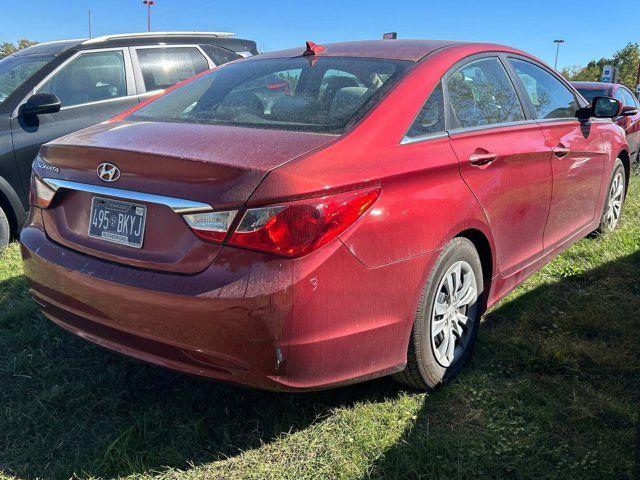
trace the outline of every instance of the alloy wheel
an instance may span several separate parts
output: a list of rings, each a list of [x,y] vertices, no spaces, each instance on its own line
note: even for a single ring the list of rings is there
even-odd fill
[[[609,195],[607,211],[605,215],[604,220],[607,229],[612,230],[616,227],[620,219],[623,201],[624,189],[624,178],[622,172],[618,171],[615,175],[611,184]]]
[[[446,272],[440,282],[435,299],[431,314],[431,335],[432,348],[438,363],[444,367],[449,367],[462,357],[469,343],[472,324],[476,319],[475,311],[478,297],[477,282],[473,269],[466,261],[456,261]]]

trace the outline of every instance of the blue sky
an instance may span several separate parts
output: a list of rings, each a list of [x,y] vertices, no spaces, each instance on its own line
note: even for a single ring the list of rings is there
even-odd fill
[[[379,38],[385,31],[398,31],[401,38],[430,38],[497,42],[521,48],[553,64],[555,52],[554,38],[561,38],[567,41],[561,48],[558,67],[582,65],[591,59],[609,55],[629,42],[640,42],[639,28],[615,28],[620,20],[640,17],[638,0],[621,0],[612,5],[610,21],[602,21],[608,3],[594,0],[500,0],[494,1],[474,0],[419,1],[407,0],[315,0],[311,1],[275,0],[156,0],[157,5],[153,8],[152,25],[153,30],[168,30],[231,31],[240,36],[256,40],[261,50],[274,50],[303,44],[307,38],[318,43],[356,39]],[[146,29],[146,9],[140,0],[1,0],[0,41],[16,41],[20,36],[40,41],[88,36],[88,9],[92,10],[94,35],[142,31]]]

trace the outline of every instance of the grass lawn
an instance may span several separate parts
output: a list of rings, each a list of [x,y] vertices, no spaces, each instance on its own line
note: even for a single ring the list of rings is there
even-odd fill
[[[607,237],[584,239],[528,281],[485,316],[474,359],[458,380],[430,395],[409,391],[386,379],[321,393],[294,395],[259,392],[180,375],[118,356],[62,331],[40,316],[27,294],[17,244],[0,256],[0,480],[47,478],[107,478],[120,477],[166,479],[306,478],[551,479],[639,479],[640,327],[640,178],[633,178],[621,230]]]

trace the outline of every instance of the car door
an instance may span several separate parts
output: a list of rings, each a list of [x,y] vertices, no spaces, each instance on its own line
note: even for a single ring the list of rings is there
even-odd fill
[[[576,112],[582,105],[578,98],[565,82],[549,69],[529,59],[509,55],[508,62],[522,85],[522,89],[526,94],[526,98],[541,127],[548,146],[552,151],[553,192],[550,211],[544,235],[545,250],[552,250],[594,221],[606,154],[603,141],[595,119],[591,122],[582,122],[577,119]]]
[[[445,95],[449,112],[447,126],[452,147],[458,157],[462,176],[482,206],[493,234],[500,274],[507,276],[530,264],[543,254],[543,234],[551,199],[551,177],[550,150],[537,123],[528,119],[515,86],[498,53],[475,57],[452,69],[445,78]]]
[[[179,45],[163,46],[153,45],[155,46],[132,47],[134,72],[137,86],[141,100],[148,98],[177,83],[197,74],[216,66],[204,53],[200,46],[194,45]]]
[[[79,52],[64,63],[35,88],[34,92],[46,92],[54,94],[60,99],[61,109],[57,113],[40,115],[35,118],[20,117],[18,108],[11,118],[11,128],[16,160],[23,183],[27,192],[32,163],[41,145],[54,139],[106,120],[139,102],[136,92],[128,49],[119,48]]]
[[[10,130],[10,120],[9,115],[4,113],[0,115],[0,195],[7,197],[11,205],[4,205],[6,209],[11,206],[17,215],[23,215],[26,208],[16,203],[16,197],[21,200],[24,205],[26,205],[27,192],[23,188],[21,180],[17,171]],[[21,216],[20,220],[24,220]],[[0,207],[2,206],[0,201]]]
[[[626,116],[621,116],[616,120],[625,130],[627,140],[631,153],[632,158],[636,158],[640,145],[640,111],[638,102],[634,95],[624,86],[619,86],[617,92],[620,92],[621,101],[625,107],[633,108],[638,110],[634,115]]]

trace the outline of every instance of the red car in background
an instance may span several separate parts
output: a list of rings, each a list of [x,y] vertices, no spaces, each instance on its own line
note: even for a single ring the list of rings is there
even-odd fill
[[[632,158],[635,163],[639,163],[640,153],[640,103],[634,94],[626,87],[620,84],[597,82],[571,82],[574,87],[589,103],[595,96],[604,96],[616,98],[622,103],[624,107],[621,113],[614,119],[615,123],[622,127],[625,131]]]
[[[630,168],[629,151],[621,130],[609,120],[620,113],[621,103],[611,98],[595,98],[590,106],[554,71],[525,52],[499,45],[413,40],[388,40],[331,44],[276,52],[224,65],[108,122],[44,145],[33,167],[30,219],[21,236],[25,272],[35,301],[48,318],[79,336],[113,350],[172,369],[266,389],[281,390],[321,389],[390,374],[408,385],[426,390],[456,376],[471,355],[483,312],[564,249],[594,230],[609,231],[619,223]],[[273,84],[274,76],[289,84],[277,96],[255,90]]]

